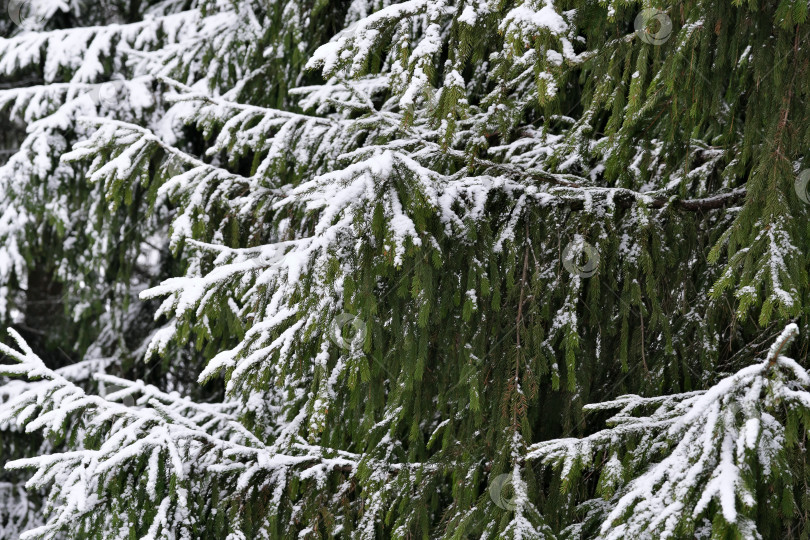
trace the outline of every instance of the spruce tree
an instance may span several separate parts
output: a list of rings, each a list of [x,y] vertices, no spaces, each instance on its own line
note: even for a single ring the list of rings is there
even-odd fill
[[[810,426],[810,374],[802,367],[808,350],[810,171],[810,29],[807,0],[645,2],[570,0],[182,0],[9,0],[0,30],[0,315],[7,330],[0,345],[0,538],[268,538],[810,538],[810,471],[805,462]]]

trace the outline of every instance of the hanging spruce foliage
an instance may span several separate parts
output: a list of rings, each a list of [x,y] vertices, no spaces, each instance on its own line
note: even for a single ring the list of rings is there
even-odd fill
[[[152,1],[140,2],[11,0],[0,23],[0,144],[0,317],[8,328],[0,364],[0,538],[403,538],[806,538],[810,533],[805,448],[810,427],[810,374],[806,372],[810,246],[810,31],[806,0],[642,2],[618,0],[407,0]]]

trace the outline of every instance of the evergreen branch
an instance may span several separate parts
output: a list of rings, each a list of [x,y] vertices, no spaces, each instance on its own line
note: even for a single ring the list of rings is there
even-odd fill
[[[273,539],[285,537],[430,538],[776,538],[797,536],[808,515],[806,445],[810,412],[810,376],[784,353],[798,326],[788,327],[765,355],[775,324],[802,323],[807,295],[807,175],[803,171],[809,98],[806,1],[758,4],[698,0],[675,11],[613,0],[583,6],[558,0],[349,2],[167,0],[114,6],[109,0],[11,1],[0,43],[0,114],[9,122],[0,139],[8,159],[0,169],[0,314],[32,338],[0,350],[17,363],[1,367],[0,425],[4,430],[0,454],[12,467],[32,469],[27,497],[2,491],[24,473],[8,470],[0,478],[0,536],[92,537]],[[32,352],[58,347],[58,370]],[[113,81],[121,93],[101,101],[101,80]],[[749,365],[717,383],[723,368]],[[142,364],[143,354],[163,356],[163,363]]]
[[[212,165],[192,156],[173,146],[168,144],[149,130],[135,124],[112,119],[92,117],[80,117],[79,121],[98,126],[111,126],[116,128],[112,133],[99,131],[95,133],[96,140],[85,141],[76,145],[73,151],[63,155],[62,160],[67,161],[81,159],[88,155],[88,150],[102,146],[101,137],[112,139],[119,137],[119,132],[123,134],[136,133],[140,135],[141,140],[152,143],[161,148],[170,155],[184,163],[203,170],[214,173],[224,178],[234,179],[247,184],[249,179],[216,166]],[[116,164],[112,161],[104,165],[108,169],[114,169]],[[102,168],[92,174],[103,174],[106,169]],[[280,190],[274,193],[281,194]]]
[[[213,97],[207,94],[196,91],[180,82],[164,76],[158,76],[157,78],[166,84],[174,87],[184,92],[172,98],[174,102],[191,101],[196,101],[206,103],[218,107],[256,113],[265,116],[302,120],[325,124],[331,126],[337,122],[332,119],[313,116],[283,110],[244,104],[235,101]]]
[[[617,407],[623,409],[608,421],[617,425],[581,439],[566,439],[540,442],[529,447],[526,458],[560,466],[560,474],[568,482],[574,481],[580,470],[593,465],[592,454],[630,444],[634,445],[634,461],[603,470],[601,483],[619,483],[629,473],[635,478],[612,499],[614,506],[601,525],[600,536],[606,538],[640,537],[646,535],[671,535],[685,522],[692,523],[707,510],[710,501],[716,499],[726,524],[755,537],[756,524],[746,516],[745,509],[754,505],[753,494],[744,479],[745,472],[756,463],[771,474],[777,474],[771,464],[781,453],[778,442],[784,435],[785,427],[775,416],[783,398],[804,409],[810,404],[810,375],[794,361],[780,354],[798,333],[797,325],[789,324],[775,341],[764,361],[745,368],[719,382],[707,391],[651,398],[627,396],[591,407],[596,410]],[[636,478],[636,470],[621,470],[654,458],[665,449],[664,459]],[[628,417],[632,410],[652,406],[657,407],[651,416]],[[793,378],[769,377],[770,369],[777,364]]]
[[[731,204],[735,204],[745,198],[747,192],[745,188],[740,188],[727,193],[718,194],[706,198],[681,200],[676,201],[677,207],[689,211],[702,211],[723,208]],[[657,207],[664,206],[665,202],[657,200],[652,206]]]

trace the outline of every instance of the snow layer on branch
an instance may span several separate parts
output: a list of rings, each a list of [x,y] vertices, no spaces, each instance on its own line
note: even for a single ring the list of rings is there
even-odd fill
[[[148,473],[153,479],[157,473],[154,468],[157,453],[167,464],[167,474],[175,475],[181,487],[176,493],[165,493],[165,482],[160,496],[156,491],[156,480],[150,480],[144,487],[149,500],[159,505],[167,504],[171,511],[187,515],[189,502],[185,494],[196,475],[214,474],[235,475],[239,491],[246,489],[252,477],[260,471],[276,474],[300,474],[302,478],[317,476],[336,468],[354,468],[362,457],[312,446],[292,445],[286,455],[267,447],[237,422],[232,413],[237,407],[234,403],[198,404],[178,396],[165,393],[140,381],[132,382],[111,376],[99,375],[97,379],[123,388],[103,398],[88,394],[57,373],[47,368],[12,329],[21,351],[0,344],[0,350],[18,364],[0,366],[0,372],[40,379],[23,385],[23,391],[0,404],[0,422],[5,423],[15,419],[26,426],[26,431],[43,430],[54,433],[61,431],[69,415],[82,414],[88,436],[111,423],[111,429],[98,449],[86,449],[17,460],[6,465],[10,469],[33,468],[35,472],[27,487],[51,487],[51,495],[60,505],[45,525],[26,532],[21,538],[32,538],[62,529],[76,514],[91,511],[105,502],[97,493],[110,487],[104,480],[109,473],[130,465],[144,454],[150,455]],[[158,515],[151,524],[154,531],[166,531],[186,522],[183,518]],[[128,396],[138,396],[136,408],[115,403]],[[32,409],[40,413],[34,418]]]
[[[777,410],[782,404],[804,408],[810,401],[810,376],[796,362],[779,354],[798,333],[797,325],[791,324],[778,337],[764,362],[747,367],[720,381],[707,391],[652,398],[625,396],[616,400],[594,405],[592,409],[622,408],[610,421],[618,425],[582,439],[564,439],[539,443],[529,448],[528,457],[559,466],[563,478],[568,478],[573,470],[589,466],[593,455],[605,449],[615,449],[634,437],[639,440],[632,463],[642,465],[664,452],[664,457],[630,482],[613,497],[610,512],[603,517],[599,538],[677,538],[686,524],[696,525],[714,500],[718,504],[723,519],[745,537],[760,538],[755,522],[746,514],[757,502],[748,479],[756,465],[767,478],[776,473],[786,441],[784,420],[779,420]],[[656,408],[652,416],[636,416],[630,413],[650,407]],[[602,474],[621,478],[621,464],[618,471],[604,470]],[[803,389],[794,391],[793,385],[798,385]]]
[[[544,5],[538,10],[532,6],[536,0],[529,0],[508,12],[501,24],[501,29],[507,32],[514,32],[524,34],[535,34],[539,31],[544,30],[551,32],[553,34],[562,35],[568,30],[568,26],[564,20],[555,10],[550,0],[545,0]]]

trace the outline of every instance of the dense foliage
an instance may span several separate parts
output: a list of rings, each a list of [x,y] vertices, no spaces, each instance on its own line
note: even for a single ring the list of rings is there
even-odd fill
[[[810,472],[805,461],[810,423],[810,376],[803,367],[808,335],[810,176],[810,57],[806,0],[635,2],[620,0],[221,0],[11,0],[0,29],[0,251],[0,314],[9,330],[2,351],[0,536],[31,538],[773,538],[810,536]]]

